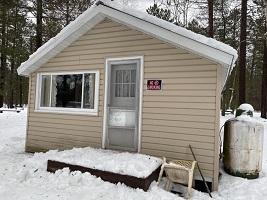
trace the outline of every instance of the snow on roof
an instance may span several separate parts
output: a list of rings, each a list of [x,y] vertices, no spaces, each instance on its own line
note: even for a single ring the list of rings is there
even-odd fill
[[[122,6],[108,0],[103,0],[97,2],[80,16],[61,31],[58,35],[51,39],[30,56],[26,62],[22,63],[18,70],[18,74],[28,76],[50,60],[71,44],[77,40],[83,35],[90,30],[97,24],[107,18],[123,24],[164,41],[193,53],[200,55],[222,65],[222,87],[226,80],[226,79],[232,68],[237,57],[237,52],[230,46],[211,38],[208,38],[202,35],[197,34],[184,28],[177,26],[171,23],[158,18],[149,14],[126,6]]]

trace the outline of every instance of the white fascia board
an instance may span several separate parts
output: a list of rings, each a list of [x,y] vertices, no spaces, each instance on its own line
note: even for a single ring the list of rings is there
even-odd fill
[[[235,56],[228,53],[207,45],[197,41],[174,32],[147,21],[138,18],[134,16],[128,15],[118,10],[110,8],[105,6],[100,6],[102,7],[101,11],[109,18],[117,22],[121,23],[138,30],[144,33],[160,39],[166,42],[186,50],[202,56],[209,59],[228,67],[231,65]]]
[[[78,39],[84,34],[91,29],[98,23],[103,20],[103,16],[99,13],[100,7],[96,7],[89,12],[85,12],[81,19],[79,23],[71,22],[74,24],[68,26],[61,31],[57,36],[51,39],[41,47],[33,54],[30,57],[27,61],[21,64],[17,71],[19,75],[29,76],[29,74],[40,68],[44,64],[57,55],[72,43]]]

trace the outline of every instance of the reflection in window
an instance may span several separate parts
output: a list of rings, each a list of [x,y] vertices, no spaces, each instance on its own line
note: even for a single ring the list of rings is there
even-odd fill
[[[52,98],[51,107],[60,107],[77,108],[81,108],[81,104],[82,86],[82,81],[83,75],[81,74],[76,74],[74,75],[53,75],[52,78]]]

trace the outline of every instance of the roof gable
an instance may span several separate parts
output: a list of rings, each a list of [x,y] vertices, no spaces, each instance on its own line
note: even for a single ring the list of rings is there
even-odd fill
[[[100,1],[82,14],[74,21],[62,30],[58,35],[51,39],[41,47],[25,62],[18,68],[18,74],[27,76],[38,69],[44,64],[57,55],[63,50],[93,28],[97,24],[106,18],[107,18],[137,30],[154,37],[173,45],[211,60],[222,65],[223,76],[222,77],[223,84],[237,56],[236,51],[231,47],[215,40],[195,33],[145,13],[124,7],[121,7],[117,5],[111,4],[107,1]]]

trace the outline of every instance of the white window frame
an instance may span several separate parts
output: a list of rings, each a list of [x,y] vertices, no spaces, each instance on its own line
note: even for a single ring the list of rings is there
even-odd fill
[[[36,95],[35,108],[35,112],[49,112],[64,113],[75,114],[79,114],[98,115],[99,86],[100,73],[99,70],[89,70],[87,71],[81,71],[61,72],[53,72],[37,73],[36,83]],[[41,90],[42,78],[40,78],[44,75],[51,75],[51,76],[55,75],[59,75],[80,74],[85,74],[88,73],[94,73],[95,75],[95,89],[94,104],[94,108],[92,109],[82,108],[78,108],[48,107],[42,107],[40,106],[41,102]],[[84,82],[83,80],[82,87],[82,94],[81,105],[83,105],[83,98],[84,90],[83,85],[84,87]],[[51,90],[50,92],[50,97],[51,95]]]

